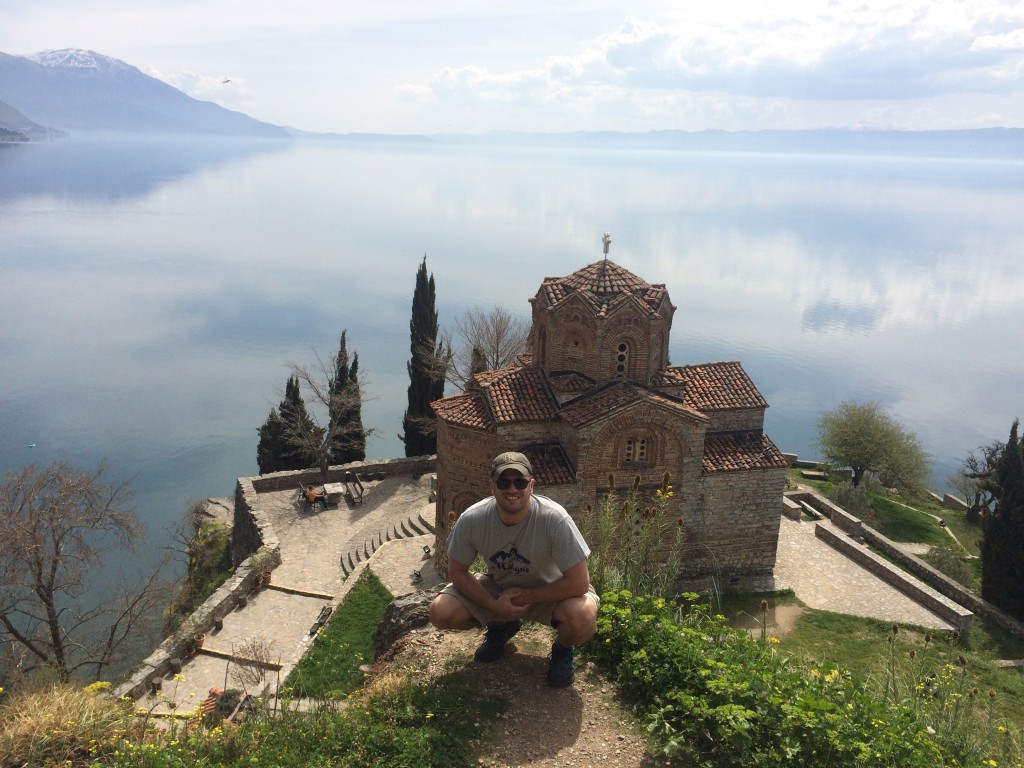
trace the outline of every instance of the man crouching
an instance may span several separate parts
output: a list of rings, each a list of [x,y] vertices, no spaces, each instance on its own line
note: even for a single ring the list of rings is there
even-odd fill
[[[546,682],[553,687],[569,686],[574,679],[574,646],[590,639],[595,631],[599,599],[591,586],[587,561],[590,550],[570,515],[563,507],[545,496],[533,494],[534,480],[532,467],[525,454],[505,451],[493,459],[489,484],[493,496],[470,506],[456,521],[447,540],[450,584],[433,600],[429,614],[431,624],[440,629],[463,630],[486,627],[485,640],[474,654],[478,662],[494,662],[503,656],[506,644],[520,629],[525,619],[555,627],[557,634],[552,647]],[[479,554],[486,561],[488,573],[475,575],[468,570]]]

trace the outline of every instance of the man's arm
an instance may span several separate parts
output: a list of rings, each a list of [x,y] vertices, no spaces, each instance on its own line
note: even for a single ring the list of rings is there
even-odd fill
[[[504,591],[496,598],[491,597],[490,593],[481,585],[470,571],[468,565],[449,558],[449,578],[455,588],[465,597],[478,605],[491,611],[500,617],[511,620],[525,615],[527,609],[526,605],[515,605],[512,600],[521,596],[522,590],[516,589],[508,589]]]
[[[518,605],[527,605],[546,602],[560,602],[566,599],[586,594],[590,586],[589,572],[587,560],[584,559],[565,572],[561,578],[549,584],[533,588],[523,589],[518,597],[514,598],[514,603]]]

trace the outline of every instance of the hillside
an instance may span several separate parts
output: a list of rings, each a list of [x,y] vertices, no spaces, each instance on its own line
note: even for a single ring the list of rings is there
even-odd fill
[[[42,126],[28,118],[18,110],[4,102],[0,100],[0,141],[21,141],[44,140],[62,137],[66,135],[64,132]]]
[[[16,112],[14,117],[0,112],[0,127],[17,131],[16,124],[7,122],[20,114],[22,119],[70,132],[94,131],[164,134],[198,134],[282,138],[290,136],[284,128],[260,121],[210,102],[199,101],[122,61],[90,51],[65,49],[22,56],[14,56],[0,52],[0,99]]]

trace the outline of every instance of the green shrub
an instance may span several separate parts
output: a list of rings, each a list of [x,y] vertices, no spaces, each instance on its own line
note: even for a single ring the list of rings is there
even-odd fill
[[[988,766],[992,758],[1006,766],[1007,755],[984,747],[986,734],[980,733],[968,745],[963,724],[971,721],[960,679],[951,678],[944,702],[962,702],[954,715],[944,711],[942,720],[929,719],[922,701],[908,696],[905,686],[898,692],[892,677],[881,693],[848,673],[829,665],[806,666],[778,653],[775,639],[762,632],[760,640],[727,626],[724,617],[711,614],[705,605],[676,603],[623,591],[603,594],[597,634],[588,651],[620,688],[673,764],[704,767],[719,766],[892,766],[930,768],[937,766]],[[942,733],[953,719],[959,726]]]

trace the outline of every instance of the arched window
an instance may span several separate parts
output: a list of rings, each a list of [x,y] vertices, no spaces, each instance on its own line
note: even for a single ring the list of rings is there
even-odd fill
[[[630,352],[629,345],[625,342],[620,342],[617,348],[615,371],[616,378],[625,378],[629,370]]]
[[[649,444],[647,438],[638,436],[627,439],[625,444],[624,463],[648,462],[648,448]]]

